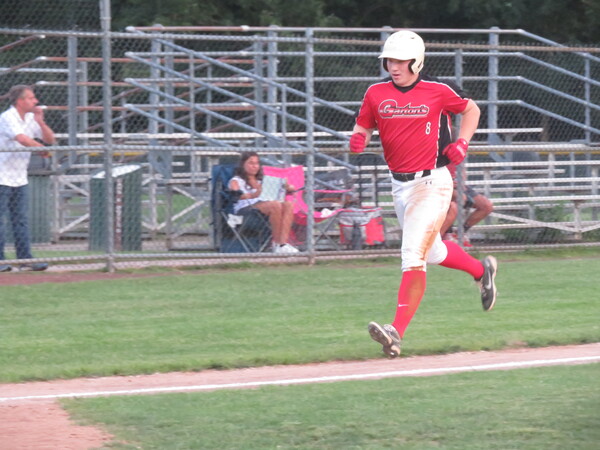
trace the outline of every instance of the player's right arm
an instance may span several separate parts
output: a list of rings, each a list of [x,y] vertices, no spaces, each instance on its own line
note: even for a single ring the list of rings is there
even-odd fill
[[[373,109],[371,105],[370,87],[365,94],[361,107],[357,114],[355,123],[350,140],[350,151],[353,153],[362,153],[371,140],[372,134],[376,127],[376,120],[373,114]]]
[[[366,145],[368,145],[371,139],[373,133],[375,129],[374,128],[368,129],[361,126],[357,124],[355,124],[352,133],[364,133],[366,137]]]
[[[351,152],[356,153],[363,153],[364,149],[369,143],[371,139],[374,128],[368,129],[361,126],[355,123],[350,140],[350,148]]]

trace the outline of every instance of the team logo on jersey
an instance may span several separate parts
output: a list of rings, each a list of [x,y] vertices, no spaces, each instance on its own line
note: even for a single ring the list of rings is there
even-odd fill
[[[399,117],[412,117],[427,116],[429,112],[429,107],[426,105],[412,106],[410,102],[404,106],[398,106],[396,100],[388,99],[380,103],[378,110],[380,115],[383,119],[387,119]]]

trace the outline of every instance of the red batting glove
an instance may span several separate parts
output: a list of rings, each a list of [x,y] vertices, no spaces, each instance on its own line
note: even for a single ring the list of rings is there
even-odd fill
[[[442,153],[449,158],[449,159],[453,164],[458,165],[465,159],[467,152],[468,146],[468,142],[464,139],[460,138],[455,142],[450,144],[444,149]]]
[[[364,151],[366,144],[366,133],[358,132],[360,133],[355,133],[351,136],[350,141],[350,151],[353,153],[361,153]]]

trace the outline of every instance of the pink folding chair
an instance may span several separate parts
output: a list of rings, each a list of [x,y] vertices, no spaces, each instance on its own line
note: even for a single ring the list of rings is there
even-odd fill
[[[286,179],[288,184],[294,186],[296,191],[286,196],[286,200],[294,203],[294,225],[292,230],[294,235],[294,245],[301,245],[305,243],[306,226],[308,219],[308,206],[304,199],[305,176],[303,167],[299,165],[285,168],[281,168],[269,166],[263,166],[263,174]],[[330,237],[327,233],[337,221],[336,216],[342,209],[341,207],[333,210],[324,209],[320,211],[315,210],[313,215],[315,224],[315,228],[318,233],[315,239],[315,245],[319,242],[324,239],[333,244],[336,249],[339,248],[338,242]],[[339,194],[342,195],[350,192],[350,190],[314,190],[315,193]]]

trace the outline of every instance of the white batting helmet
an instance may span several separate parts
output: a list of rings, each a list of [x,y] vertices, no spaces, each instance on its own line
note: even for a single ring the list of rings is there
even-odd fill
[[[383,60],[383,67],[387,72],[387,58],[391,58],[399,60],[412,60],[409,66],[410,70],[415,74],[419,73],[423,67],[424,59],[425,47],[423,39],[417,34],[411,31],[403,30],[394,33],[387,38],[384,44],[383,50],[379,58]]]

